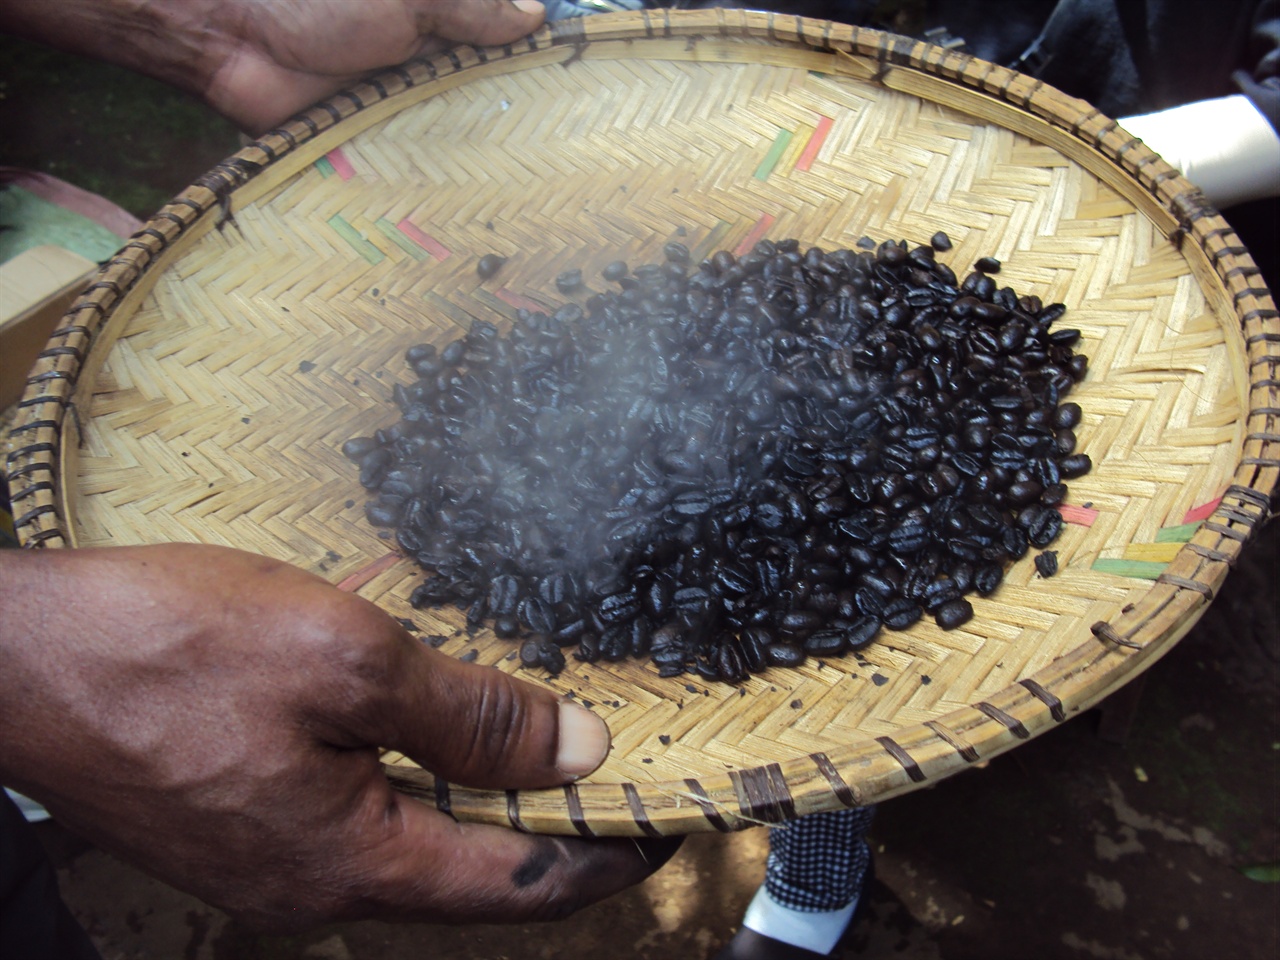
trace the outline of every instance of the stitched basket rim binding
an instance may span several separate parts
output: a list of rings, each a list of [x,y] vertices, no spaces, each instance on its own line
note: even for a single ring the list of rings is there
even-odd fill
[[[1079,624],[1079,643],[1061,657],[973,703],[836,750],[666,782],[588,782],[547,790],[501,792],[462,789],[414,768],[387,767],[396,787],[459,818],[545,833],[651,836],[738,829],[808,813],[876,802],[939,780],[1055,726],[1132,679],[1171,647],[1203,613],[1240,551],[1268,515],[1280,470],[1279,381],[1280,325],[1271,295],[1233,229],[1180,174],[1095,109],[1031,78],[941,47],[868,29],[774,14],[718,9],[610,14],[554,23],[516,44],[499,49],[461,48],[384,72],[306,111],[225,160],[163,208],[108,261],[53,334],[31,375],[12,436],[8,467],[17,532],[28,548],[70,547],[74,539],[64,483],[78,432],[73,401],[78,382],[91,382],[113,338],[99,335],[113,317],[140,302],[177,253],[329,151],[398,111],[398,95],[430,96],[479,78],[579,60],[592,45],[626,47],[634,57],[641,44],[663,45],[654,60],[719,44],[742,44],[753,57],[773,50],[820,58],[833,75],[926,99],[937,89],[950,90],[966,111],[1023,134],[1064,154],[1121,195],[1175,244],[1202,288],[1210,288],[1239,323],[1238,352],[1249,383],[1239,386],[1244,421],[1235,469],[1218,503],[1196,517],[1183,544],[1142,597],[1105,620]]]

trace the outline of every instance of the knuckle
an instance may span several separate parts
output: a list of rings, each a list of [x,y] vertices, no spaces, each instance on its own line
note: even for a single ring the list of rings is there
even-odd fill
[[[507,766],[511,753],[517,750],[537,757],[538,743],[532,713],[525,699],[519,695],[510,680],[504,674],[487,672],[479,676],[479,683],[473,694],[476,699],[476,707],[463,761],[473,775],[486,777],[500,775]]]

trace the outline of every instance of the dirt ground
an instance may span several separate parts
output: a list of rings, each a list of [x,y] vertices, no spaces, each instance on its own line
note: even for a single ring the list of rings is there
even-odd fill
[[[1280,528],[1273,524],[1252,547],[1200,624],[1166,657],[1109,703],[979,768],[882,806],[874,831],[879,875],[866,921],[850,938],[846,955],[926,960],[1053,958],[1112,960],[1272,960],[1280,955],[1280,887],[1276,883],[1280,742],[1280,649],[1276,597]],[[692,837],[672,863],[642,886],[554,925],[458,927],[364,923],[333,926],[297,937],[258,937],[239,928],[222,914],[93,849],[52,823],[39,828],[58,865],[63,893],[108,960],[329,960],[438,957],[477,960],[609,956],[613,958],[703,958],[729,938],[762,875],[767,839],[763,831]],[[185,98],[133,76],[0,38],[0,162],[45,170],[105,195],[142,217],[236,147],[234,130]]]

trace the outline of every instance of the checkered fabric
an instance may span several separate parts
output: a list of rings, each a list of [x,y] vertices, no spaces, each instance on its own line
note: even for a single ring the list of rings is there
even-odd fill
[[[802,912],[832,911],[848,906],[861,893],[870,859],[870,850],[865,837],[873,818],[875,807],[868,807],[810,815],[769,831],[770,851],[767,862],[765,885],[768,894],[781,905]]]

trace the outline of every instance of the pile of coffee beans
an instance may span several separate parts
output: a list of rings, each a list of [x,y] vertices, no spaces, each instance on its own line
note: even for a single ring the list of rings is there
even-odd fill
[[[1065,309],[997,285],[998,261],[984,257],[962,281],[936,255],[952,246],[941,232],[927,245],[861,240],[856,250],[803,249],[798,240],[762,241],[743,257],[721,251],[694,267],[685,245],[668,243],[661,264],[610,263],[601,274],[607,292],[589,292],[576,270],[556,285],[582,297],[548,314],[520,310],[509,334],[482,320],[441,350],[424,343],[406,351],[416,381],[393,389],[400,422],[343,446],[374,494],[365,511],[371,524],[394,528],[398,546],[432,574],[411,595],[414,606],[459,605],[473,628],[490,622],[497,636],[519,640],[521,663],[558,673],[567,647],[582,662],[650,656],[663,677],[688,673],[733,684],[760,670],[857,651],[886,629],[904,630],[929,613],[944,630],[958,627],[974,615],[966,594],[995,591],[1007,563],[1055,540],[1068,480],[1090,470],[1090,458],[1074,452],[1081,409],[1064,398],[1086,372],[1087,358],[1072,352],[1080,332],[1050,328]],[[1046,577],[1057,568],[1047,555],[1036,567]]]

